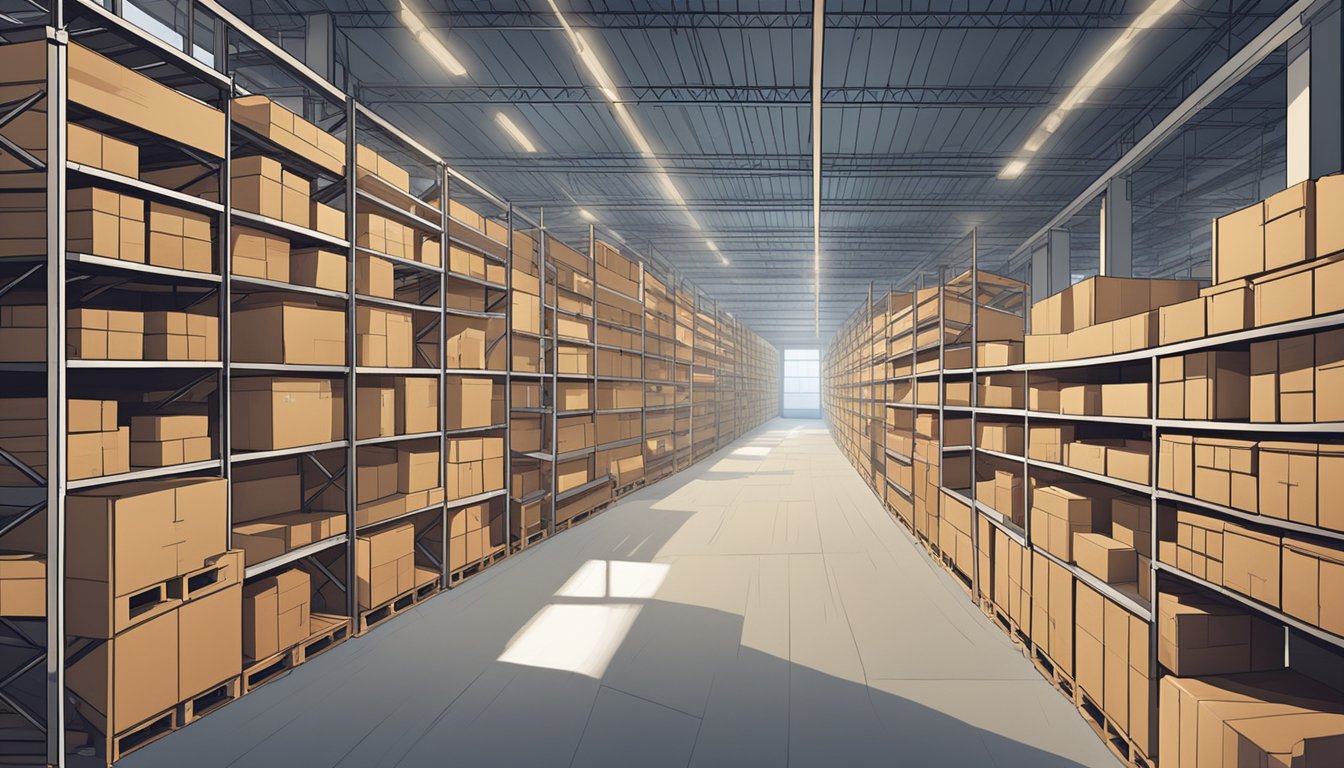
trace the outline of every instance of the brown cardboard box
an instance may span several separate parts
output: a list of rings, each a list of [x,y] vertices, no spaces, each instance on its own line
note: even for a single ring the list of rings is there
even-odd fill
[[[253,661],[267,658],[306,640],[311,632],[310,615],[311,579],[308,573],[299,569],[292,569],[272,576],[268,576],[247,585],[244,590],[243,603],[243,656]]]
[[[378,606],[413,588],[414,567],[414,525],[407,523],[370,533],[358,535],[356,539],[356,565],[358,604],[364,610]]]
[[[149,468],[207,461],[211,459],[211,441],[208,436],[157,441],[131,441],[129,445],[130,457],[130,466],[138,468]]]
[[[1344,761],[1344,705],[1338,692],[1294,671],[1278,671],[1196,678],[1163,677],[1160,686],[1160,732],[1158,754],[1163,755],[1163,765],[1178,768],[1203,768],[1209,766],[1332,766]]]
[[[1318,525],[1318,448],[1317,444],[1279,441],[1267,441],[1259,443],[1259,513],[1269,517],[1310,525]]]
[[[329,309],[295,297],[271,298],[254,295],[257,300],[235,309],[232,316],[233,355],[235,360],[246,362],[327,365],[345,365],[346,324],[344,311]]]
[[[1323,443],[1318,446],[1317,465],[1317,499],[1337,499],[1344,498],[1344,446]],[[1324,528],[1344,532],[1344,504],[1318,504],[1317,515],[1319,525]]]
[[[283,220],[283,197],[282,170],[280,162],[271,157],[261,156],[235,157],[231,166],[231,201],[234,208],[278,220]]]
[[[396,430],[396,394],[392,385],[375,380],[373,384],[362,384],[357,388],[356,407],[356,438],[361,440],[388,436],[399,434]]]
[[[1281,550],[1282,538],[1277,535],[1263,532],[1232,523],[1226,523],[1223,550],[1223,585],[1238,592],[1275,607],[1280,606],[1281,560]]]
[[[438,427],[438,388],[436,379],[423,377],[398,377],[394,380],[395,400],[395,434],[416,434],[436,431]]]
[[[1249,418],[1249,384],[1250,356],[1245,351],[1222,350],[1218,351],[1186,354],[1184,362],[1184,419],[1243,420]]]
[[[446,341],[445,364],[450,369],[482,370],[486,368],[486,333],[484,329],[464,326],[450,335]]]
[[[1115,383],[1100,385],[1101,395],[1101,411],[1090,411],[1087,413],[1098,413],[1110,417],[1135,418],[1145,418],[1149,416],[1150,394],[1148,382]]]
[[[1344,385],[1344,328],[1315,333],[1315,352],[1314,385],[1316,393],[1338,393]],[[1314,399],[1314,417],[1316,422],[1327,422],[1344,421],[1344,398],[1336,396],[1321,396]]]
[[[389,299],[394,298],[393,273],[393,265],[391,261],[361,252],[356,254],[356,289],[358,294]]]
[[[1097,515],[1093,508],[1092,499],[1061,487],[1042,485],[1036,487],[1032,495],[1032,540],[1039,543],[1044,550],[1067,562],[1073,562],[1073,541],[1075,533],[1092,531]]]
[[[396,448],[383,446],[366,446],[359,451],[359,462],[356,469],[357,503],[362,505],[382,499],[397,493],[398,471],[398,452]]]
[[[181,701],[201,695],[241,674],[242,646],[242,584],[235,584],[204,597],[187,602],[178,609],[178,696]]]
[[[447,408],[445,413],[446,429],[469,429],[490,426],[496,423],[494,411],[494,382],[488,378],[472,378],[452,376],[445,380]]]
[[[294,284],[341,292],[346,291],[346,259],[342,254],[317,248],[293,250],[290,255],[290,278]]]
[[[70,556],[67,578],[104,583],[112,596],[125,596],[204,566],[209,558],[226,549],[225,480],[218,479],[143,481],[86,490],[69,496],[67,506],[71,534],[66,541]]]
[[[1316,249],[1314,240],[1316,232],[1315,215],[1315,183],[1311,180],[1306,180],[1273,195],[1264,201],[1264,269],[1271,270],[1314,259]]]
[[[1131,547],[1100,533],[1075,532],[1073,536],[1073,549],[1074,561],[1084,570],[1096,576],[1106,583],[1120,583],[1137,581],[1137,562],[1135,550]]]
[[[292,512],[233,525],[232,544],[245,550],[246,563],[250,566],[270,560],[301,547],[344,533],[346,529],[346,518],[344,512]]]
[[[97,644],[91,651],[69,665],[66,678],[70,692],[79,698],[75,706],[97,728],[110,734],[120,733],[174,708],[181,700],[179,693],[179,611],[168,611],[133,627],[105,642]]]
[[[1203,296],[1179,303],[1159,308],[1159,343],[1165,345],[1200,338],[1207,335],[1206,316],[1207,299]]]
[[[290,281],[292,276],[292,264],[289,240],[260,230],[234,225],[231,229],[231,269],[233,275],[285,282]]]
[[[1151,556],[1151,538],[1150,507],[1146,500],[1125,496],[1118,496],[1111,500],[1112,536],[1120,544],[1134,548],[1139,555]]]
[[[1213,258],[1214,282],[1221,283],[1261,273],[1266,270],[1264,232],[1265,212],[1264,203],[1258,202],[1243,209],[1216,219],[1214,223],[1215,247]]]
[[[1074,383],[1074,384],[1060,384],[1059,395],[1060,413],[1072,415],[1100,415],[1102,410],[1102,387],[1098,384],[1088,384]]]
[[[287,170],[281,170],[281,177],[282,186],[281,193],[281,219],[287,223],[304,228],[312,228],[312,203],[311,198],[312,186],[310,182],[302,177]]]
[[[311,201],[310,215],[312,229],[335,238],[345,239],[346,235],[345,228],[345,212],[317,201]]]
[[[430,449],[421,448],[417,449],[403,447],[397,450],[397,493],[411,494],[430,489],[440,485],[439,466],[440,458],[437,447]]]
[[[67,123],[68,161],[105,170],[132,178],[139,178],[139,147],[133,144],[94,131],[76,123]]]
[[[1282,568],[1283,577],[1282,592],[1284,612],[1336,635],[1344,636],[1344,606],[1338,598],[1344,591],[1344,550],[1290,537],[1283,539]]]
[[[1283,668],[1283,632],[1272,623],[1244,609],[1192,591],[1171,592],[1165,591],[1158,595],[1157,608],[1159,662],[1174,674],[1185,676],[1238,673]]]
[[[1188,435],[1164,433],[1159,436],[1158,488],[1189,496],[1194,496],[1194,439]]]
[[[1242,279],[1207,287],[1201,291],[1201,296],[1206,298],[1207,334],[1212,335],[1241,331],[1254,326],[1254,298],[1249,281]]]
[[[24,553],[20,554],[0,554],[0,616],[38,618],[46,616],[46,592],[45,588],[46,560],[40,555]]]
[[[1150,442],[1145,440],[1124,440],[1116,444],[1106,446],[1106,474],[1114,478],[1144,485],[1150,483]]]
[[[1065,446],[1074,441],[1074,424],[1044,425],[1032,424],[1029,429],[1028,456],[1035,460],[1061,464],[1065,463],[1064,454]]]
[[[238,377],[233,379],[232,418],[232,445],[237,450],[271,450],[324,443],[344,439],[344,383],[340,380],[257,377]]]
[[[1255,441],[1199,436],[1194,441],[1193,463],[1194,495],[1201,499],[1226,506],[1234,506],[1249,512],[1257,512],[1257,494],[1258,454]]]
[[[337,175],[345,175],[345,146],[344,141],[312,124],[262,95],[252,95],[234,98],[232,113],[234,121]]]

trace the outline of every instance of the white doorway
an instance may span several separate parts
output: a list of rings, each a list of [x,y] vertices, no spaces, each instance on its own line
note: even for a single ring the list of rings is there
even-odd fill
[[[820,418],[820,349],[785,349],[783,357],[781,393],[782,391],[781,416],[788,418]]]

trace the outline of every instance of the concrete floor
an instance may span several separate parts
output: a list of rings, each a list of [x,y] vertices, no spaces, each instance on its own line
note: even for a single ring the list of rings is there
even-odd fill
[[[360,639],[354,640],[121,762],[126,768],[242,766],[641,766],[1018,766],[1040,768],[1119,765],[1074,711],[895,524],[837,449],[820,422],[775,420],[688,471],[652,486],[573,530],[504,562]]]

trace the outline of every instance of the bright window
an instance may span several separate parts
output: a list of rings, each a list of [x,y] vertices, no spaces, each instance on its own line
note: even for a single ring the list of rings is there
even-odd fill
[[[819,416],[820,406],[820,353],[818,349],[785,349],[784,354],[782,389],[783,394],[782,409],[785,416]]]

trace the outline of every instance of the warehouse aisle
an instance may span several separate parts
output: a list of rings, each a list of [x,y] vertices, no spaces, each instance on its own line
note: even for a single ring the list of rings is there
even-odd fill
[[[1034,768],[1118,765],[1067,702],[1051,688],[889,518],[817,421],[775,420],[689,471],[646,489],[573,531],[512,558],[365,637],[346,644],[200,722],[125,759],[126,768],[301,765],[353,767],[471,765],[494,766],[1019,766]]]

